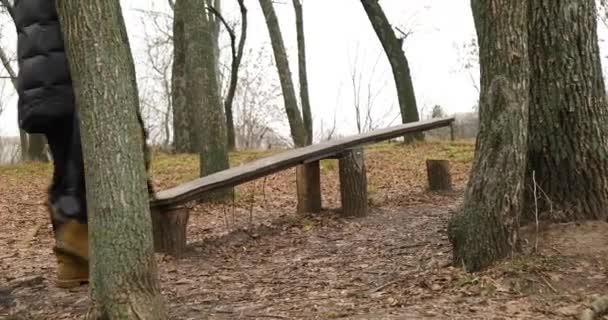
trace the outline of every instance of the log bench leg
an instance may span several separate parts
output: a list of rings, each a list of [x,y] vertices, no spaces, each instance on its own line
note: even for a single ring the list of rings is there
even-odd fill
[[[452,183],[450,171],[450,165],[448,160],[433,160],[429,159],[426,161],[428,181],[428,186],[430,191],[448,191],[452,189]]]
[[[172,255],[173,256],[178,256],[185,251],[187,240],[187,225],[189,217],[189,212],[188,208],[184,206],[178,207],[155,207],[151,208],[153,231],[154,243],[155,251]]]
[[[297,195],[298,199],[297,210],[298,213],[319,213],[321,210],[322,202],[321,198],[320,175],[320,165],[319,161],[309,163],[300,165],[296,167]]]
[[[363,216],[367,214],[368,210],[368,200],[367,185],[366,168],[364,160],[364,153],[362,148],[356,148],[345,152],[339,160],[339,173],[342,210],[343,215],[350,216]]]

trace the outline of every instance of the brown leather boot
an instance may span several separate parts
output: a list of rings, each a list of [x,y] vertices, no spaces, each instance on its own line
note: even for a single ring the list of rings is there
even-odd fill
[[[78,286],[84,283],[88,283],[89,277],[89,258],[88,235],[88,226],[73,220],[68,220],[56,231],[56,245],[54,249],[58,264],[56,286],[63,288]]]

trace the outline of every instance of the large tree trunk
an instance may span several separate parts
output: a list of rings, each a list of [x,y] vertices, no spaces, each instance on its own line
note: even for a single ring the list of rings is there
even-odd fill
[[[193,131],[191,117],[192,119],[191,107],[187,104],[186,85],[185,53],[186,47],[184,28],[185,23],[184,14],[184,0],[176,0],[174,5],[173,38],[174,49],[172,71],[172,96],[173,116],[174,144],[174,151],[178,153],[193,153],[198,152],[198,148],[194,143],[191,132]]]
[[[204,85],[205,94],[203,102],[202,121],[200,122],[202,139],[201,165],[200,175],[205,176],[229,168],[229,164],[226,131],[226,123],[223,106],[220,95],[220,91],[217,74],[217,68],[214,45],[215,41],[211,36],[209,32],[198,32],[201,35],[203,60],[205,70]],[[208,21],[203,20],[204,28],[209,31],[213,25]]]
[[[297,34],[298,56],[298,66],[301,102],[302,107],[303,121],[307,136],[306,137],[306,144],[309,145],[313,143],[313,126],[311,109],[309,95],[307,73],[306,60],[305,39],[302,4],[300,0],[293,0],[293,4],[295,12]]]
[[[608,204],[608,122],[607,103],[598,47],[596,6],[594,0],[568,1],[530,0],[529,16],[531,79],[530,128],[528,162],[528,178],[535,172],[536,181],[544,193],[537,195],[541,211],[553,210],[549,218],[557,220],[597,219],[606,217]]]
[[[146,183],[146,174],[142,149],[143,139],[137,117],[139,106],[135,71],[119,0],[94,1],[62,0],[57,2],[60,19],[65,38],[68,58],[75,89],[76,104],[80,106],[83,154],[85,166],[90,169],[85,171],[89,218],[91,258],[91,300],[90,319],[166,319],[167,315],[160,292],[153,246],[152,227]]]
[[[527,113],[529,89],[529,66],[527,52],[527,5],[525,0],[472,0],[471,3],[479,42],[481,75],[480,111],[480,128],[477,140],[474,163],[466,190],[463,206],[450,222],[448,228],[449,238],[453,245],[455,266],[464,266],[468,271],[477,271],[490,265],[493,261],[505,257],[516,249],[518,242],[519,217],[522,209],[525,174],[528,117]]]
[[[199,129],[200,141],[200,175],[205,176],[215,172],[229,168],[227,149],[226,126],[222,105],[219,95],[219,90],[216,76],[214,44],[212,32],[213,25],[208,19],[204,2],[195,0],[185,0],[187,16],[185,28],[186,42],[186,65],[188,104],[194,107]]]
[[[400,108],[402,121],[404,123],[414,122],[420,120],[417,107],[416,99],[411,77],[408,61],[402,49],[402,45],[403,39],[397,38],[383,10],[377,0],[360,0],[363,6],[375,32],[383,47],[391,66],[396,86]],[[407,143],[413,140],[422,140],[424,136],[423,133],[415,133],[404,137]]]
[[[286,52],[277,17],[271,0],[259,0],[266,22],[271,41],[276,64],[278,71],[283,95],[285,108],[290,126],[292,138],[296,147],[300,147],[306,145],[306,130],[299,110]]]

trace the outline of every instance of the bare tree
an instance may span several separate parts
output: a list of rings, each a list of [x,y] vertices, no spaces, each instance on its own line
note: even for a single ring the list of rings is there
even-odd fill
[[[145,63],[150,71],[145,78],[140,80],[144,81],[143,90],[140,94],[140,99],[142,106],[142,113],[145,117],[150,139],[156,144],[160,144],[163,149],[170,149],[172,133],[172,124],[173,108],[172,89],[171,70],[173,61],[171,31],[173,17],[165,12],[142,11],[141,21],[145,42]],[[148,31],[151,26],[153,28],[152,32]]]
[[[248,20],[247,17],[247,8],[245,7],[244,0],[238,0],[241,16],[241,25],[240,36],[238,46],[236,44],[236,36],[233,28],[230,27],[228,23],[216,8],[212,7],[209,10],[221,21],[229,35],[231,46],[231,56],[232,60],[231,67],[231,72],[229,85],[226,97],[224,101],[224,107],[226,119],[228,150],[234,150],[236,145],[233,110],[233,104],[238,82],[238,75],[239,69],[243,56],[245,41],[246,41]],[[219,45],[216,46],[219,50]]]
[[[284,105],[287,116],[290,126],[292,138],[296,146],[300,147],[306,145],[306,131],[299,108],[292,79],[286,51],[277,16],[273,6],[272,0],[259,0],[263,12],[270,37],[274,55],[283,93]]]
[[[393,112],[392,107],[387,110],[381,117],[374,117],[373,114],[378,112],[377,100],[387,86],[389,81],[379,82],[377,70],[381,56],[378,55],[368,74],[360,68],[364,65],[359,63],[359,50],[355,49],[355,57],[350,59],[350,82],[352,87],[353,99],[353,106],[355,113],[355,121],[358,133],[363,133],[371,131],[387,125],[386,121],[390,118],[389,124],[395,121],[400,115],[390,117]]]
[[[298,66],[301,104],[302,107],[303,121],[307,136],[306,141],[308,145],[312,144],[313,136],[313,124],[309,94],[306,61],[305,36],[304,31],[304,21],[302,4],[300,0],[293,0],[294,12],[295,10],[297,36],[298,54]]]
[[[265,145],[284,146],[292,146],[291,142],[280,134],[273,128],[281,125],[285,120],[283,110],[276,104],[276,100],[281,98],[281,89],[277,82],[277,72],[270,72],[272,65],[272,58],[263,46],[256,54],[250,51],[243,62],[241,77],[236,93],[234,104],[235,112],[235,134],[237,146],[244,149],[261,148]]]
[[[403,42],[408,35],[407,33],[403,33],[402,38],[398,38],[379,3],[378,0],[361,0],[364,9],[375,32],[383,47],[392,69],[398,96],[401,113],[402,122],[406,123],[420,120],[417,107],[415,94],[410,72],[408,61],[402,49]],[[405,136],[406,141],[423,139],[423,133],[418,133]]]
[[[40,134],[28,134],[20,129],[19,131],[20,135],[21,157],[22,160],[29,160],[47,162],[48,160],[46,149],[46,142],[44,136]],[[16,92],[17,90],[17,74],[12,65],[12,60],[6,50],[0,46],[0,60],[5,70],[6,70]],[[5,12],[10,15],[12,21],[14,22],[14,16],[12,4],[7,0],[0,0],[0,2]]]

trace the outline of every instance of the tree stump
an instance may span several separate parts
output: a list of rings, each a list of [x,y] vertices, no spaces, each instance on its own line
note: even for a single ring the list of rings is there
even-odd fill
[[[350,216],[363,216],[367,214],[368,208],[368,199],[367,186],[366,169],[364,159],[364,153],[362,148],[357,148],[347,151],[339,160],[339,173],[342,210],[343,215]]]
[[[447,191],[452,189],[452,183],[450,171],[450,165],[448,160],[434,160],[428,159],[426,162],[428,182],[428,186],[430,191]]]
[[[189,211],[187,207],[183,206],[177,207],[151,207],[154,243],[155,251],[177,256],[181,255],[185,250],[187,242],[187,225],[189,217]]]
[[[321,199],[320,174],[320,164],[318,160],[314,162],[300,165],[296,167],[297,195],[298,199],[297,210],[298,213],[317,213],[321,211],[322,200]]]

